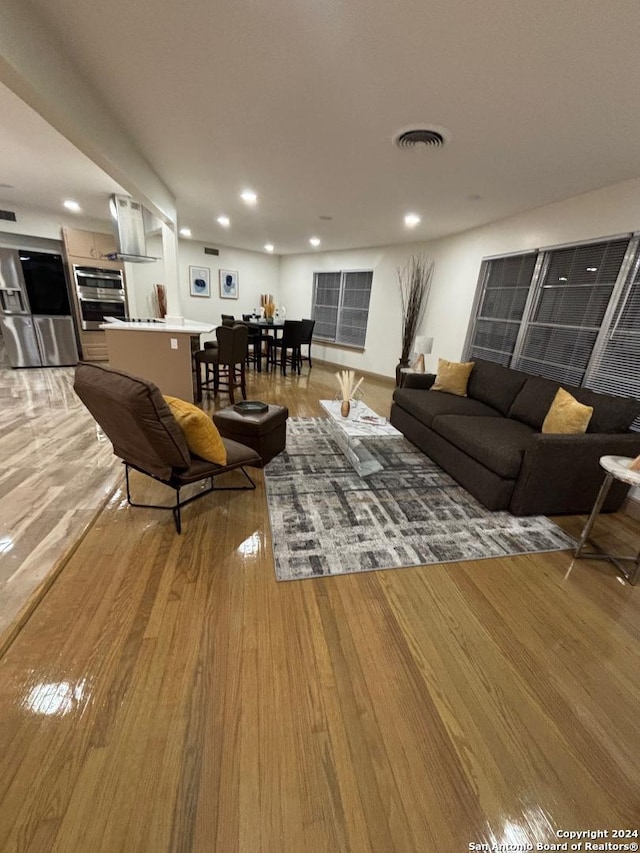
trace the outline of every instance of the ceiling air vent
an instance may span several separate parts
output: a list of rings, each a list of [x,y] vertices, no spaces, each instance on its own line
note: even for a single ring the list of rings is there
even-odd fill
[[[0,210],[0,220],[4,220],[16,222],[17,221],[15,212],[6,210]]]
[[[430,148],[440,148],[450,141],[451,135],[446,129],[442,128],[429,127],[431,128],[413,128],[400,132],[394,139],[395,145],[401,149],[412,149],[423,145]]]

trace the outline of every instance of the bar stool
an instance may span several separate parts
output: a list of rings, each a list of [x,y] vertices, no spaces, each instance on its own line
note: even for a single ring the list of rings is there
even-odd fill
[[[245,364],[247,352],[248,331],[246,326],[239,324],[231,326],[220,326],[216,328],[217,348],[206,347],[196,354],[197,370],[196,376],[197,384],[197,389],[196,393],[198,402],[202,401],[203,388],[212,389],[216,395],[220,389],[221,385],[228,390],[230,402],[234,404],[234,389],[240,387],[243,399],[246,399],[246,381]],[[221,367],[226,369],[227,381],[221,383],[220,372]],[[206,379],[202,380],[201,369],[204,364]],[[239,377],[235,376],[239,365]]]

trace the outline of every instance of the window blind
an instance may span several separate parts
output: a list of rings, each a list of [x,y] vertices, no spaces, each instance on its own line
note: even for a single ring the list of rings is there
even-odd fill
[[[316,337],[334,341],[336,334],[341,285],[341,272],[330,272],[328,273],[316,273],[314,279],[314,298],[312,316],[316,323],[314,330]]]
[[[314,297],[312,316],[316,321],[314,337],[349,346],[364,347],[365,343],[373,273],[372,271],[339,271],[341,272],[316,273],[314,277]]]
[[[578,386],[582,384],[589,361],[630,240],[622,239],[554,250],[547,253],[543,270],[519,351],[515,355],[513,366],[524,371]]]
[[[516,342],[536,262],[537,252],[521,255],[495,259],[486,261],[481,272],[482,287],[476,317],[466,355],[466,359],[481,358],[509,366]]]
[[[640,261],[636,261],[635,275],[631,276],[622,292],[614,311],[610,328],[597,348],[584,385],[597,391],[640,399]],[[640,431],[640,417],[631,426],[636,431]]]
[[[364,347],[365,342],[373,272],[344,272],[342,278],[342,296],[335,342],[353,346]]]

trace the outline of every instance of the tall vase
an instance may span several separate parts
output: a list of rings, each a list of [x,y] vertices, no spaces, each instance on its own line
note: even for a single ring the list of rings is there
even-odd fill
[[[348,418],[350,411],[350,400],[344,400],[341,402],[341,406],[340,413],[343,418]]]
[[[401,374],[402,368],[409,367],[409,360],[401,358],[400,359],[396,368],[396,386],[400,387],[401,383],[402,373]]]

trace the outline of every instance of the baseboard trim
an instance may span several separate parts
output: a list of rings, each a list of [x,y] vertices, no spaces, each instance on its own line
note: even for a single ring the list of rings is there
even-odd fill
[[[640,501],[630,497],[627,497],[623,503],[621,511],[636,520],[640,520]]]
[[[320,359],[313,355],[313,362],[328,367],[334,368],[337,370],[345,369],[343,370],[353,369],[358,376],[362,376],[380,381],[393,387],[396,385],[394,378],[368,371],[354,368],[350,368],[344,365]]]

